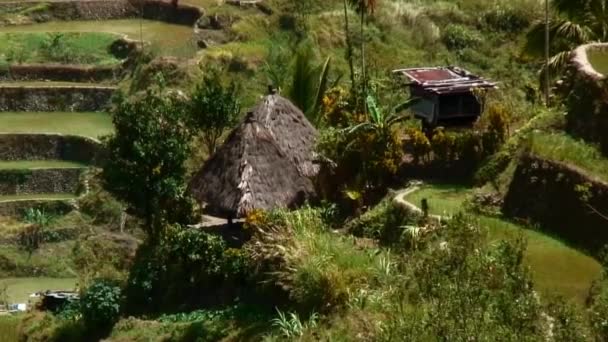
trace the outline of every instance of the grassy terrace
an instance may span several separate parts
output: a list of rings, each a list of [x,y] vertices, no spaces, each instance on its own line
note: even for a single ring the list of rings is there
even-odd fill
[[[76,194],[22,194],[18,195],[0,195],[0,202],[7,201],[35,200],[68,200],[76,198]]]
[[[102,82],[100,83],[90,83],[76,82],[54,81],[43,81],[39,80],[37,81],[26,81],[4,82],[0,82],[0,87],[91,87],[110,86],[112,85],[107,85]]]
[[[151,43],[154,50],[164,55],[173,55],[187,57],[193,56],[196,52],[196,48],[193,42],[193,31],[192,27],[148,20],[130,19],[119,19],[121,20],[86,21],[49,22],[32,25],[25,25],[1,27],[0,32],[12,33],[21,32],[34,32],[38,33],[55,32],[81,32],[101,34],[106,34],[111,33],[125,35],[130,39],[139,40],[141,38]],[[143,34],[140,38],[140,32]],[[140,31],[140,23],[142,30]]]
[[[34,112],[0,112],[0,133],[55,133],[86,136],[96,138],[111,133],[113,129],[110,116],[105,113],[82,113],[60,112],[46,112],[42,113]]]
[[[40,32],[6,32],[0,33],[0,63],[47,63],[84,64],[107,65],[117,64],[121,61],[110,53],[109,46],[118,38],[115,34],[92,32],[79,33],[74,32],[53,33],[42,31]]]
[[[538,133],[533,136],[532,143],[532,152],[540,156],[553,160],[563,162],[574,165],[603,180],[608,182],[608,176],[604,170],[608,170],[608,160],[602,156],[600,152],[592,146],[579,141],[564,133],[548,133],[540,134]]]
[[[574,300],[579,303],[583,303],[587,295],[591,282],[600,275],[601,267],[597,261],[560,241],[534,230],[498,218],[478,216],[480,225],[488,229],[488,238],[495,241],[506,239],[512,239],[522,235],[527,241],[526,260],[531,269],[534,280],[539,290],[548,295],[557,294]],[[431,213],[436,214],[454,214],[463,210],[463,203],[471,192],[462,186],[440,185],[426,185],[420,190],[408,196],[408,200],[415,204],[419,204],[422,198],[427,198]]]
[[[596,71],[605,75],[608,74],[608,52],[606,51],[591,50],[587,52],[588,57],[589,61],[593,67]]]
[[[35,160],[33,161],[29,160],[25,161],[0,161],[0,170],[17,169],[34,169],[57,168],[83,168],[88,166],[86,165],[74,162],[57,160]]]
[[[73,290],[76,285],[76,278],[6,278],[0,280],[0,287],[5,286],[7,287],[7,294],[9,302],[14,303],[28,303],[29,295],[36,292],[47,290]]]

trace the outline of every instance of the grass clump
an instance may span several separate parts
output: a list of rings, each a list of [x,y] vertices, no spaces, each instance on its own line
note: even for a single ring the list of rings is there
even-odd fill
[[[290,307],[302,313],[327,312],[343,307],[357,290],[371,285],[378,280],[378,253],[363,250],[356,247],[353,238],[332,233],[322,221],[318,210],[306,208],[293,212],[277,211],[264,215],[249,227],[254,230],[253,240],[246,248],[254,267],[254,275],[267,286],[274,298],[273,303]],[[277,294],[283,294],[283,303]]]
[[[573,165],[582,169],[586,172],[604,181],[608,181],[608,176],[605,174],[608,169],[608,159],[604,158],[598,149],[574,138],[564,133],[536,133],[532,135],[530,149],[532,153],[548,159]]]

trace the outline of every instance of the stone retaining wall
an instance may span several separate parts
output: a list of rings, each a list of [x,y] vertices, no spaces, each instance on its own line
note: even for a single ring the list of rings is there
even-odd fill
[[[203,13],[198,7],[180,4],[176,8],[169,1],[155,0],[143,0],[143,4],[138,0],[83,0],[81,1],[54,1],[50,2],[40,1],[32,1],[22,2],[18,1],[6,2],[0,2],[0,11],[7,13],[26,13],[32,22],[43,22],[55,20],[103,20],[116,19],[137,18],[141,16],[140,12],[143,8],[143,18],[148,19],[192,26]],[[47,4],[44,10],[30,10],[43,4]]]
[[[102,157],[102,148],[100,143],[92,139],[78,136],[67,136],[56,134],[0,134],[0,160],[10,161],[27,160],[60,160],[73,161],[88,164],[96,164]]]
[[[584,171],[559,162],[546,160],[535,156],[528,156],[522,158],[511,183],[504,201],[503,210],[504,214],[513,218],[525,219],[539,225],[542,229],[571,243],[587,249],[592,252],[596,252],[608,242],[608,217],[601,216],[608,216],[608,183],[587,176]]]
[[[37,208],[43,210],[48,213],[63,214],[70,212],[73,208],[69,200],[20,200],[16,201],[0,201],[0,216],[9,216],[22,217],[26,210],[32,208]]]
[[[568,133],[574,135],[594,144],[598,144],[603,154],[608,156],[608,120],[608,79],[603,75],[595,70],[590,63],[587,56],[588,51],[595,50],[600,50],[608,52],[608,43],[596,43],[581,46],[573,51],[565,82],[560,88],[561,95],[564,97],[566,106],[568,110],[566,118]]]
[[[143,5],[143,14],[144,18],[183,25],[193,26],[204,13],[197,7],[181,4],[176,7],[169,2],[161,1],[156,1],[146,0]],[[137,0],[131,0],[132,3],[137,3]]]
[[[115,90],[115,87],[89,86],[33,86],[5,85],[0,88],[0,111],[50,112],[55,111],[83,112],[100,111],[108,108],[111,102],[111,98]]]
[[[20,64],[18,65],[11,65],[7,68],[0,71],[0,81],[29,81],[44,80],[55,81],[78,82],[93,82],[114,81],[118,80],[122,70],[120,66],[103,66],[95,67],[79,65],[56,65],[34,64]]]
[[[87,0],[83,1],[54,1],[50,2],[40,1],[16,1],[0,3],[0,10],[6,13],[27,13],[33,22],[43,22],[55,20],[105,20],[112,19],[133,18],[138,16],[138,11],[126,0],[106,1],[108,0]],[[32,10],[35,8],[42,8],[39,10]]]
[[[85,169],[81,168],[52,168],[48,169],[32,169],[0,170],[0,195],[14,195],[68,193],[72,193],[76,194],[81,188],[81,175]]]

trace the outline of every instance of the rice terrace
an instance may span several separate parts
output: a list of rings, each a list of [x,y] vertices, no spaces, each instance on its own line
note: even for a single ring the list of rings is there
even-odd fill
[[[0,341],[159,341],[608,341],[608,185],[608,24],[603,16],[606,0],[0,0]]]

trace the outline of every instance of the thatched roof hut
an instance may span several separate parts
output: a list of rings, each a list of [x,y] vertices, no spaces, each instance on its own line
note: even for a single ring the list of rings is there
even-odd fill
[[[278,95],[268,95],[248,113],[242,123],[233,130],[225,142],[192,179],[189,188],[191,192],[198,201],[207,204],[207,209],[217,215],[229,217],[241,217],[253,209],[270,209],[278,207],[285,207],[289,208],[297,206],[314,195],[314,186],[312,178],[318,171],[318,166],[313,163],[313,150],[317,132],[301,111],[286,99]]]

